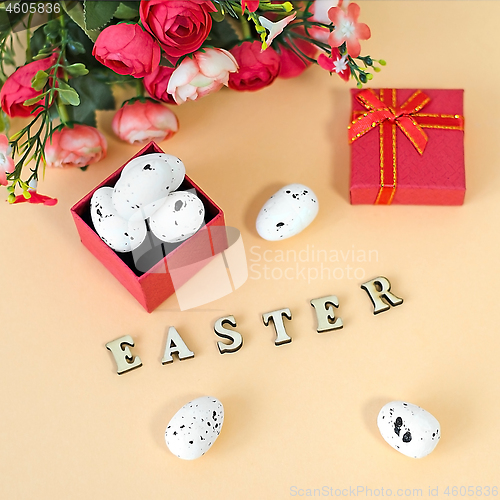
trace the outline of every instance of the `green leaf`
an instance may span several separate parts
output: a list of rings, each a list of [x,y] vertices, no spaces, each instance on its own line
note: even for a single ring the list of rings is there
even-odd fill
[[[115,110],[115,102],[109,85],[98,80],[91,74],[87,75],[70,81],[70,85],[77,91],[80,96],[80,105],[68,109],[68,110],[73,121],[93,126],[96,126],[96,121],[95,112],[97,109],[106,110]]]
[[[72,88],[70,85],[63,80],[59,79],[58,82],[58,90],[71,90]]]
[[[35,104],[39,102],[43,95],[44,94],[41,94],[25,101],[23,103],[24,106],[30,106]]]
[[[13,28],[19,23],[25,15],[21,10],[17,14],[13,11],[15,3],[21,3],[16,0],[8,2],[2,2],[4,8],[0,9],[0,34],[8,33]],[[10,3],[10,13],[6,10]]]
[[[66,89],[60,89],[59,87],[58,91],[58,95],[64,104],[68,104],[74,106],[78,106],[80,103],[80,99],[78,94],[73,88],[65,90]]]
[[[67,20],[66,25],[68,32],[68,49],[66,52],[66,57],[69,64],[78,63],[82,63],[92,72],[94,68],[101,68],[103,67],[92,54],[94,43],[89,36],[81,27],[72,20]],[[88,33],[93,34],[99,34],[99,31],[90,32]]]
[[[41,51],[40,53],[33,57],[33,60],[39,60],[47,58],[51,53],[52,52],[47,52]]]
[[[48,22],[48,23],[44,25],[43,30],[45,34],[45,35],[54,37],[58,35],[60,31],[61,26],[59,21],[55,19],[53,19]]]
[[[90,72],[89,71],[85,66],[84,64],[80,63],[75,63],[65,68],[66,70],[71,76],[76,77],[86,75]]]
[[[212,29],[208,38],[208,45],[212,45],[216,47],[221,48],[228,50],[235,46],[238,42],[239,38],[235,31],[226,18],[220,22],[216,23],[212,25]]]
[[[99,30],[90,30],[86,28],[85,21],[84,11],[81,3],[73,1],[62,1],[61,3],[65,11],[75,24],[79,26],[80,28],[87,36],[92,42],[95,42],[100,32]]]
[[[74,54],[84,54],[86,51],[83,44],[77,41],[69,40],[68,43],[67,47],[70,52]]]
[[[85,25],[88,30],[94,30],[102,28],[110,22],[120,3],[115,1],[105,1],[85,0],[84,3]]]
[[[115,12],[114,17],[118,19],[128,20],[133,19],[139,17],[139,6],[140,2],[132,2],[129,1],[125,2],[120,2],[119,6]]]
[[[3,9],[0,9],[0,33],[8,32],[10,29],[10,24],[9,17],[4,7]]]
[[[30,39],[30,43],[32,54],[36,55],[43,49],[45,42],[46,38],[43,29],[43,25],[34,31]]]
[[[211,15],[212,19],[216,22],[221,22],[225,17],[222,7],[219,3],[216,3],[215,6],[217,10],[216,12],[212,12]]]
[[[44,87],[47,82],[49,76],[45,71],[39,70],[32,79],[31,81],[31,85],[33,89],[37,91],[41,91]]]

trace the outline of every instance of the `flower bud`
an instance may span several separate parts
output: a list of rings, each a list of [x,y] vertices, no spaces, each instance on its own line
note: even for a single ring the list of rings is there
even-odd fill
[[[153,140],[159,142],[172,137],[178,130],[178,121],[176,116],[168,107],[148,99],[144,102],[138,101],[131,103],[126,103],[116,112],[112,122],[112,128],[115,134],[122,140],[132,144],[142,144]]]
[[[74,124],[72,128],[68,127],[64,127],[55,131],[45,144],[45,151],[47,166],[49,168],[59,168],[80,167],[98,162],[106,156],[107,148],[107,142],[105,137],[95,128],[90,126],[78,124]]]

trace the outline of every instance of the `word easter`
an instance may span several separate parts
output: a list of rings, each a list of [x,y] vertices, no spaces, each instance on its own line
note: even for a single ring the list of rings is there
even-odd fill
[[[373,304],[374,309],[373,313],[378,314],[403,303],[403,299],[399,298],[391,292],[391,285],[388,279],[384,277],[378,277],[372,280],[362,284],[361,288],[367,292]],[[333,295],[311,300],[310,302],[315,311],[317,318],[317,333],[319,334],[343,328],[342,318],[335,316],[334,307],[339,308],[338,298]],[[113,354],[119,375],[140,367],[142,362],[138,355],[134,357],[129,348],[135,345],[131,336],[127,335],[106,343],[106,347]],[[237,325],[234,316],[228,315],[217,320],[214,325],[214,332],[218,337],[231,341],[230,345],[219,340],[217,346],[220,354],[237,352],[243,346],[243,337],[239,332],[225,328],[226,324],[236,329]],[[175,327],[171,326],[168,332],[162,364],[173,363],[172,354],[177,354],[179,360],[193,358],[194,354],[188,347]],[[272,322],[276,334],[275,345],[278,346],[292,342],[292,338],[287,334],[283,320],[283,317],[292,320],[291,309],[285,308],[263,314],[262,319],[265,326]]]

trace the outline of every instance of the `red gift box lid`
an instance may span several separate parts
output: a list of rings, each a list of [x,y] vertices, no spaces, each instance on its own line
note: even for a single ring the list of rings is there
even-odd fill
[[[436,128],[423,128],[429,139],[421,156],[417,150],[400,128],[396,125],[396,187],[391,204],[456,205],[463,204],[465,193],[464,137],[464,130],[456,130]],[[380,191],[381,181],[381,153],[380,126],[378,125],[351,144],[351,168],[350,191],[352,204],[374,204]],[[463,115],[463,90],[457,89],[440,90],[436,89],[422,89],[421,91],[431,99],[418,113],[430,115]],[[399,107],[415,93],[417,89],[396,89],[397,106]],[[351,89],[353,115],[368,111],[356,98],[360,90]],[[372,89],[378,97],[381,89]],[[387,92],[393,89],[383,89]]]

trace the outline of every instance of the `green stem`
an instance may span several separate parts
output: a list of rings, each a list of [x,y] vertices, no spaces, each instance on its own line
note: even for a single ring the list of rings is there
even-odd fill
[[[145,94],[145,90],[144,86],[143,81],[142,79],[137,79],[136,82],[136,91],[137,97],[143,98]]]
[[[33,160],[35,164],[31,171],[28,182],[39,177],[38,169],[41,162],[45,171],[44,147],[53,130],[49,109],[54,100],[61,121],[64,125],[69,122],[68,112],[59,98],[55,99],[57,92],[57,82],[68,81],[68,75],[64,68],[66,60],[65,51],[68,38],[64,15],[59,16],[61,26],[60,33],[61,41],[52,45],[52,53],[58,48],[57,60],[50,70],[49,87],[45,93],[43,105],[39,105],[40,111],[27,126],[22,129],[11,141],[13,155],[20,153],[21,157],[15,166],[14,171],[7,176],[13,187],[17,184],[26,185],[21,179],[22,170],[26,162]],[[63,78],[58,77],[58,73],[62,68]]]
[[[65,27],[65,16],[64,12],[61,11],[60,16],[60,23],[62,28],[64,29]]]
[[[313,3],[312,0],[308,0],[305,7],[302,11],[299,11],[298,18],[301,19],[307,19],[307,18],[312,16],[312,15],[309,11],[310,8]]]
[[[290,32],[294,38],[299,38],[315,45],[319,48],[320,48],[330,53],[332,49],[331,46],[326,43],[310,38],[301,35],[295,32]]]
[[[243,11],[241,8],[241,2],[230,2],[232,10],[237,14],[239,15],[243,15]]]
[[[60,98],[57,98],[56,103],[58,113],[62,123],[65,125],[70,121],[67,110],[65,104],[63,104]]]
[[[33,14],[30,13],[28,18],[26,30],[26,35],[27,39],[26,44],[26,62],[28,63],[32,62],[31,40],[31,25]]]
[[[249,23],[243,15],[240,19],[242,30],[243,38],[244,40],[248,40],[252,39],[252,37]]]
[[[290,35],[286,35],[288,36],[286,38],[290,45],[290,48],[303,60],[308,61],[315,64],[317,63],[317,61],[306,54],[301,50],[299,49],[293,39]]]
[[[356,69],[358,69],[358,67],[355,63],[354,64],[350,58],[348,60],[348,64],[350,68],[351,72],[351,74],[355,79],[359,87],[363,83],[360,81],[358,76],[356,72]]]

